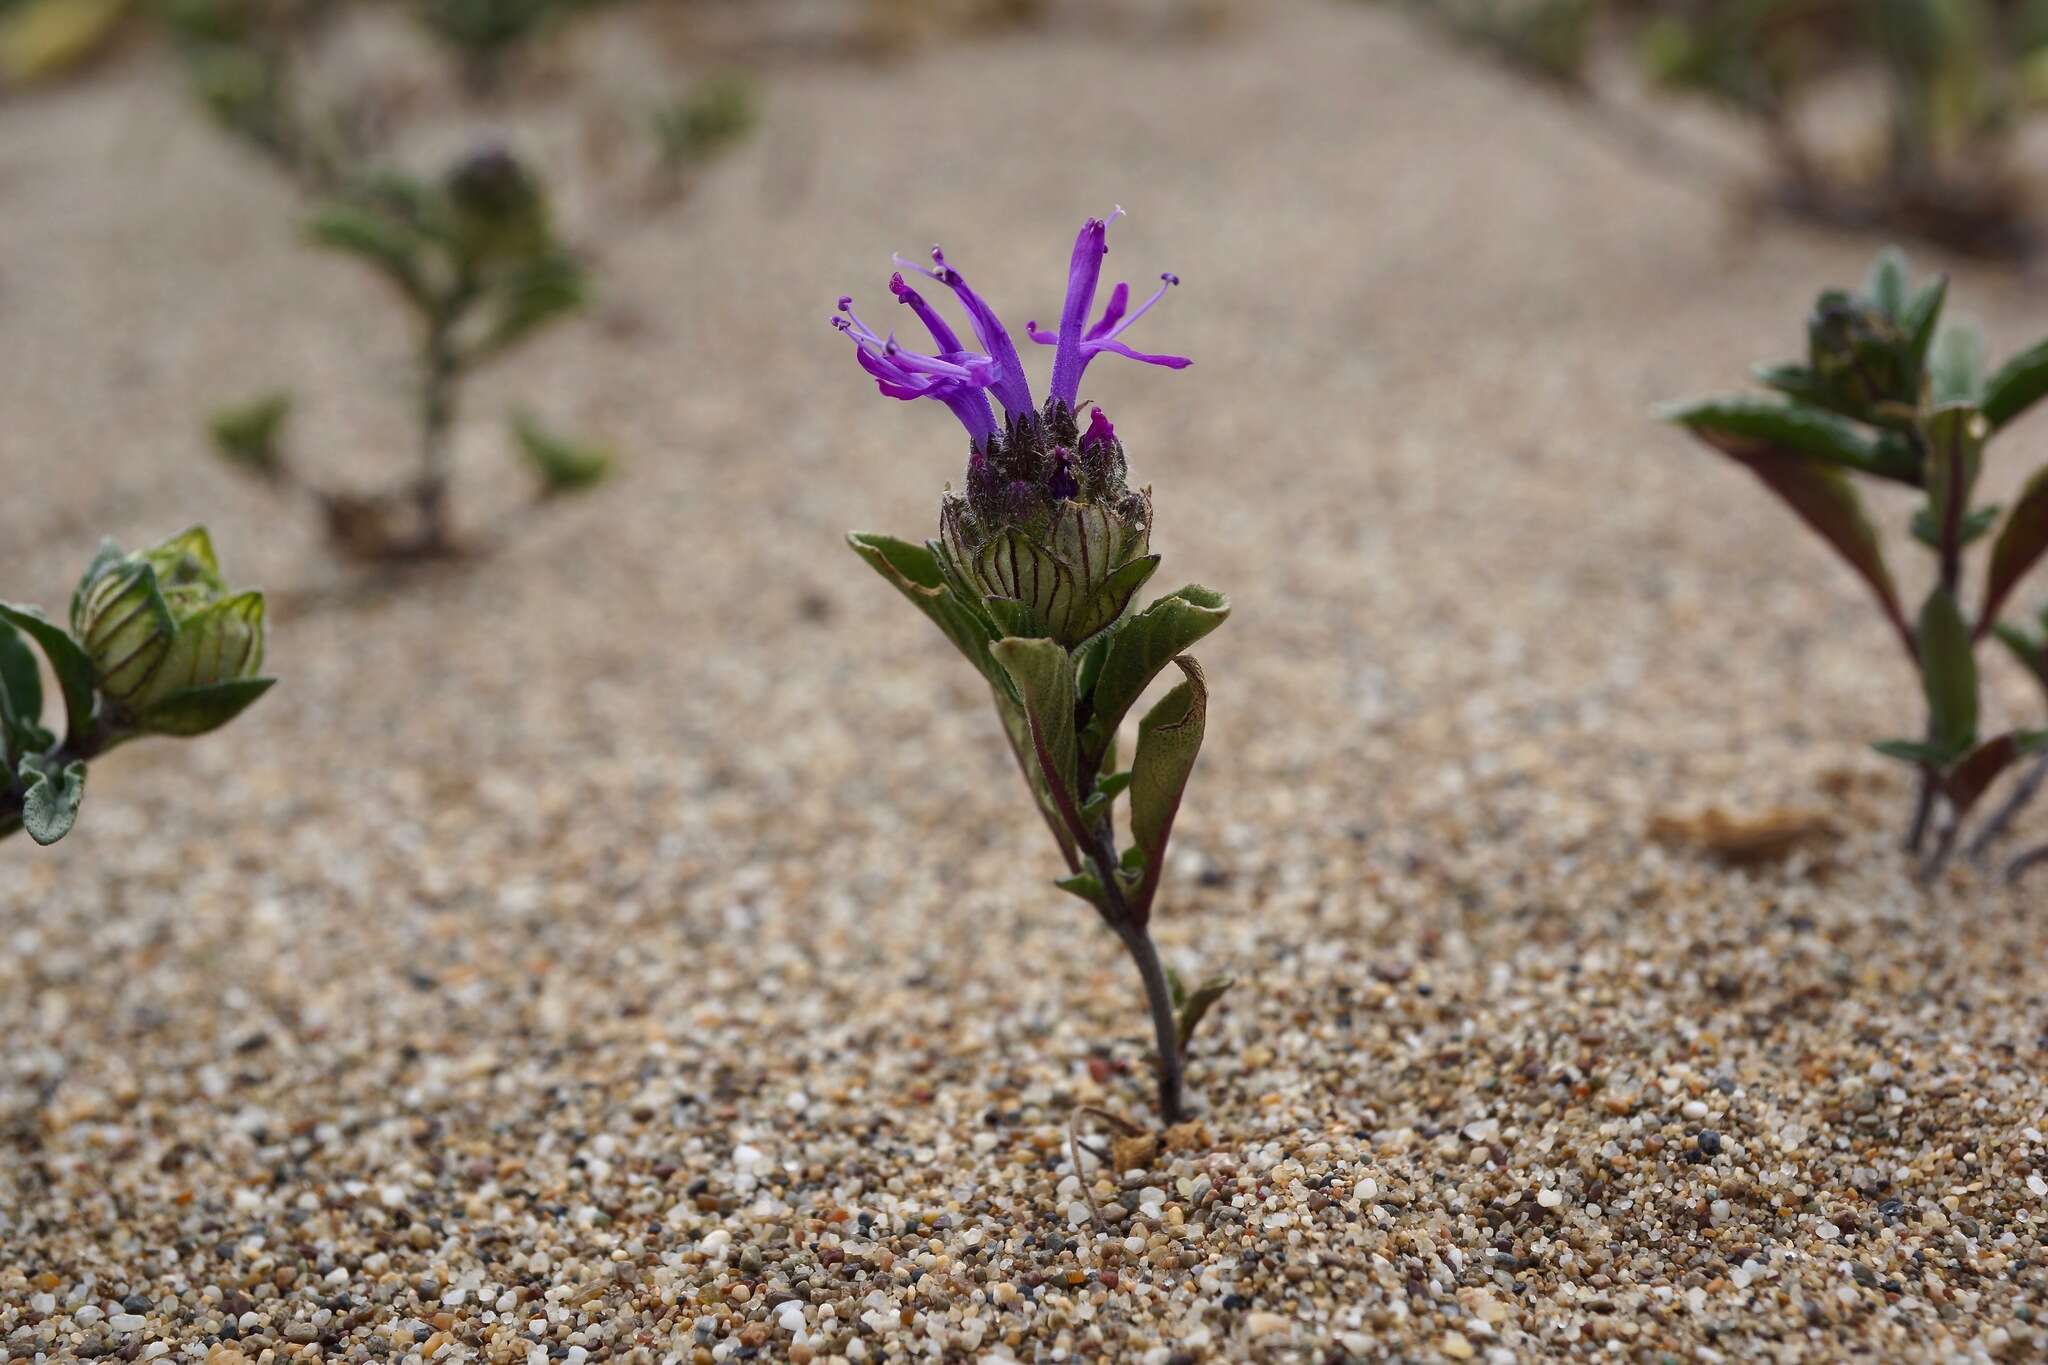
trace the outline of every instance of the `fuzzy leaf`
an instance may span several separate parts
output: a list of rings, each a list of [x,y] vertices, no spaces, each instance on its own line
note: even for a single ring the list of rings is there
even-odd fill
[[[1032,753],[1056,807],[1071,830],[1080,823],[1076,756],[1074,674],[1071,656],[1065,648],[1049,638],[1004,638],[991,646],[991,654],[1009,674],[1021,698],[1029,724]]]
[[[1981,539],[1997,525],[2002,508],[1995,504],[1972,509],[1965,517],[1960,532],[1960,545],[1965,548]],[[1911,518],[1910,529],[1915,539],[1933,549],[1940,549],[1943,532],[1930,510],[1923,506],[1915,510]]]
[[[1976,742],[1979,711],[1978,676],[1972,651],[1973,639],[1952,594],[1938,587],[1929,596],[1920,614],[1918,636],[1923,682],[1929,709],[1932,747],[1943,755],[1942,764],[1953,762],[1969,751]]]
[[[67,736],[81,738],[91,732],[96,701],[93,665],[84,651],[62,628],[51,622],[35,607],[0,603],[0,618],[30,637],[42,650],[57,678],[66,707]]]
[[[879,534],[851,533],[847,539],[854,550],[932,620],[1003,696],[1015,699],[1016,693],[1008,674],[993,659],[988,648],[998,636],[983,610],[948,586],[936,556],[929,548]]]
[[[19,773],[26,783],[21,815],[23,827],[37,844],[47,846],[60,840],[73,829],[83,794],[87,766],[81,761],[73,761],[60,769],[37,755],[22,760]]]
[[[1689,429],[1696,437],[1735,458],[1747,461],[1772,451],[1781,457],[1802,456],[1827,465],[1917,485],[1922,473],[1908,443],[1870,435],[1848,418],[1810,406],[1750,395],[1733,395],[1672,404],[1660,410],[1659,416]]]
[[[169,693],[149,706],[136,717],[136,728],[147,733],[179,737],[192,737],[212,731],[232,720],[272,687],[276,679],[260,677],[238,679],[185,688]]]
[[[1994,624],[2013,590],[2048,551],[2048,465],[2030,480],[2013,506],[1993,546],[1979,623],[1980,633]]]
[[[1142,880],[1130,905],[1138,924],[1146,923],[1164,865],[1164,854],[1185,787],[1197,758],[1205,730],[1207,695],[1204,674],[1194,659],[1183,655],[1173,660],[1187,677],[1156,704],[1141,722],[1129,789],[1132,846],[1144,855]]]
[[[1864,284],[1864,296],[1881,311],[1896,321],[1905,313],[1908,269],[1904,254],[1896,246],[1888,246],[1881,251],[1873,263]]]
[[[1056,887],[1088,902],[1104,914],[1108,913],[1101,884],[1092,872],[1083,871],[1055,881]]]
[[[420,277],[418,257],[422,241],[415,231],[384,215],[353,204],[337,203],[324,207],[308,222],[307,232],[314,244],[353,255],[387,275],[415,304],[428,305],[427,291]]]
[[[1703,440],[1746,467],[1831,545],[1867,583],[1903,639],[1911,636],[1877,533],[1865,513],[1861,499],[1843,472],[1817,459],[1757,437],[1735,434],[1725,427],[1692,428]]]
[[[2044,340],[2007,361],[1985,384],[1981,410],[1993,429],[2003,427],[2048,393],[2048,340]]]
[[[1937,404],[1976,403],[1983,395],[1984,379],[1983,375],[1984,353],[1982,336],[1974,327],[1957,324],[1943,329],[1939,335],[1927,370],[1930,400]]]
[[[284,391],[276,391],[243,404],[217,410],[207,421],[215,452],[229,463],[266,477],[275,477],[282,472],[284,462],[281,444],[283,428],[293,405],[292,394]]]
[[[554,250],[527,263],[506,278],[495,291],[495,314],[487,333],[478,346],[474,358],[485,358],[513,347],[550,322],[581,307],[589,295],[583,267],[568,253]]]
[[[1127,712],[1167,663],[1210,633],[1227,618],[1230,608],[1226,595],[1195,585],[1190,585],[1156,600],[1114,630],[1109,637],[1095,684],[1088,696],[1090,710],[1082,735],[1082,762],[1088,768],[1099,766]]]

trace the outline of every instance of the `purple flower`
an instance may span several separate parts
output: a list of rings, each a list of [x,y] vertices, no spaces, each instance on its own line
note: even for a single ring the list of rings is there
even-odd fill
[[[1119,207],[1107,219],[1089,219],[1077,236],[1070,263],[1068,285],[1057,335],[1041,331],[1033,321],[1025,331],[1034,342],[1056,346],[1049,399],[1043,413],[1034,402],[1016,347],[1006,326],[935,246],[932,270],[897,257],[897,263],[951,289],[962,306],[979,349],[969,349],[942,316],[898,274],[891,279],[891,292],[915,314],[933,340],[930,353],[908,349],[891,333],[880,335],[854,315],[850,297],[843,297],[832,323],[856,343],[856,358],[885,395],[899,399],[936,398],[953,411],[967,429],[975,452],[987,452],[1001,430],[1016,434],[1060,413],[1062,425],[1071,425],[1083,373],[1093,356],[1106,352],[1179,370],[1192,363],[1184,357],[1140,353],[1117,339],[1179,280],[1170,273],[1156,292],[1127,317],[1129,285],[1116,284],[1100,318],[1091,327],[1088,322],[1100,276],[1108,225],[1123,213]],[[1084,445],[1114,436],[1098,409]],[[999,430],[989,399],[1002,406],[1004,419]],[[1063,469],[1055,477],[1062,488],[1071,478]]]

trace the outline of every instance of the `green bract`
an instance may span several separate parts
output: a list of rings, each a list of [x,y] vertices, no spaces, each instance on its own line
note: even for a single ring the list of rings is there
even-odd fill
[[[206,530],[196,527],[150,549],[126,556],[108,546],[81,583],[72,606],[72,630],[92,662],[96,688],[115,713],[141,732],[196,733],[189,711],[191,693],[247,683],[259,674],[264,654],[264,600],[261,592],[228,593]],[[233,716],[230,710],[204,728],[212,728]]]

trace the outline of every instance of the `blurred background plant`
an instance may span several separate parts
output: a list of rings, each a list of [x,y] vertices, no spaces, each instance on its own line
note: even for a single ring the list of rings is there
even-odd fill
[[[1806,362],[1759,366],[1755,374],[1777,396],[1729,395],[1675,405],[1665,415],[1754,474],[1865,580],[1920,677],[1927,710],[1923,736],[1878,743],[1878,751],[1917,768],[1921,782],[1904,843],[1929,880],[1947,866],[1980,802],[2009,771],[2048,751],[2048,728],[2013,728],[1985,737],[1977,647],[1995,633],[2036,677],[2048,678],[2042,635],[1999,624],[2016,591],[2048,552],[2048,466],[2036,473],[2010,508],[1974,502],[1991,437],[2048,394],[2048,339],[1987,374],[1975,329],[1942,321],[1948,281],[1941,276],[1915,289],[1899,252],[1879,257],[1862,291],[1823,291],[1809,316]],[[1924,495],[1909,524],[1910,535],[1935,558],[1935,582],[1910,620],[1882,543],[1850,476],[1905,486]],[[2048,778],[2048,757],[2043,757],[1968,844],[1974,856],[1985,857]],[[1967,607],[1967,550],[1988,538],[1989,554],[1975,611]],[[2009,865],[2011,877],[2048,858],[2030,852]],[[1946,815],[1930,846],[1930,832],[1938,806]]]
[[[417,330],[416,360],[418,460],[414,473],[391,488],[344,491],[309,481],[288,454],[283,432],[291,409],[290,395],[276,392],[216,413],[209,423],[214,449],[228,464],[283,491],[305,491],[319,508],[330,545],[348,560],[391,562],[445,557],[460,550],[450,507],[451,448],[464,383],[474,372],[583,306],[588,292],[587,268],[555,234],[545,190],[529,169],[506,151],[492,149],[465,156],[437,184],[386,172],[326,206],[308,224],[313,243],[354,257],[382,276],[413,315]],[[611,465],[609,458],[556,438],[542,438],[529,418],[514,427],[522,456],[539,473],[542,498],[595,485]]]
[[[71,832],[83,799],[88,762],[124,743],[149,735],[193,737],[221,727],[263,696],[274,680],[260,676],[266,645],[264,596],[260,591],[229,592],[205,527],[196,527],[142,552],[125,554],[112,541],[104,541],[72,595],[68,630],[34,606],[0,603],[0,840],[24,828],[37,844],[50,845]],[[44,727],[45,699],[38,650],[57,683],[65,720],[62,736]]]
[[[1628,89],[1627,69],[1650,90],[1702,97],[1757,129],[1773,170],[1756,199],[1761,207],[1833,225],[1906,235],[1973,255],[2027,257],[2037,245],[2027,190],[2011,160],[2016,127],[2048,96],[2048,5],[2039,0],[1448,0],[1411,5],[1446,30],[1546,84],[1574,93],[1618,120],[1649,117]],[[1671,163],[1690,176],[1713,161],[1695,147]],[[1672,137],[1638,130],[1638,140],[1667,153]]]

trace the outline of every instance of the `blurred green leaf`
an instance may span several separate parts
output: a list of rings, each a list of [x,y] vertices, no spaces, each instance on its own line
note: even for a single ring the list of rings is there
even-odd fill
[[[1961,546],[1966,548],[1986,535],[1997,523],[2001,508],[1995,504],[1971,509],[1965,518],[1960,537]],[[1924,505],[1913,512],[1910,525],[1911,532],[1915,539],[1934,549],[1939,549],[1942,542],[1942,528]]]
[[[1941,406],[1928,415],[1922,426],[1927,453],[1926,467],[1927,509],[1932,520],[1946,542],[1949,526],[1954,525],[1959,541],[1976,481],[1981,470],[1988,427],[1975,407],[1966,403]]]
[[[2012,592],[2048,551],[2048,465],[2031,477],[2006,519],[1993,546],[1980,619],[1980,632],[1996,622]]]
[[[472,360],[487,358],[517,345],[546,324],[580,308],[587,299],[587,282],[581,265],[568,253],[554,250],[503,275],[491,289],[491,318],[487,333],[471,355]]]
[[[1921,289],[1907,309],[1901,323],[1909,342],[1910,352],[1916,367],[1925,367],[1932,347],[1941,331],[1939,324],[1949,282],[1945,275],[1937,275],[1930,283]],[[1967,396],[1974,398],[1977,394],[1973,392]]]
[[[209,419],[209,429],[216,452],[230,463],[268,477],[275,477],[282,472],[283,460],[280,438],[283,426],[292,408],[293,400],[289,391],[275,391],[247,403],[217,410]]]
[[[1982,335],[1975,327],[1962,324],[1951,324],[1939,332],[1928,370],[1930,400],[1936,404],[1974,404],[1982,398],[1984,387],[1984,349]]]
[[[744,138],[758,121],[758,98],[754,82],[742,73],[722,73],[702,81],[685,96],[656,111],[652,121],[664,164],[678,169],[702,164],[721,154]]]
[[[1978,745],[1943,777],[1943,788],[1959,819],[1967,815],[1990,786],[2016,761],[2048,744],[2048,732],[2008,732]]]
[[[1993,429],[2003,427],[2048,393],[2048,339],[2011,358],[1985,384],[1981,410]]]
[[[44,701],[40,669],[34,652],[12,624],[0,621],[0,765],[7,764],[10,754],[28,751],[31,747],[18,741],[31,727],[39,730]]]
[[[257,677],[236,679],[185,688],[172,692],[153,702],[136,717],[136,728],[146,733],[177,737],[192,737],[207,733],[231,721],[269,690],[276,683],[274,678]]]
[[[1908,269],[1903,252],[1897,246],[1889,246],[1881,251],[1873,263],[1864,285],[1864,295],[1883,313],[1896,321],[1905,319]]]
[[[530,416],[522,413],[514,416],[512,426],[523,456],[539,477],[544,495],[551,496],[586,490],[604,481],[615,467],[615,457],[608,448],[593,444],[573,442],[549,432]]]
[[[1702,440],[1740,459],[1739,450],[1753,454],[1765,447],[1845,469],[1917,485],[1923,475],[1908,443],[1885,436],[1874,437],[1846,417],[1809,406],[1749,395],[1734,395],[1687,401],[1661,407],[1658,416],[1686,428]]]
[[[333,203],[318,211],[308,224],[309,238],[318,245],[356,256],[388,277],[414,303],[424,309],[432,308],[432,301],[421,274],[419,255],[423,243],[415,230],[369,209],[350,203]]]
[[[2048,641],[2021,628],[2007,624],[1993,626],[1993,633],[2012,655],[2044,688],[2048,688]]]
[[[1938,586],[1928,597],[1920,615],[1917,636],[1920,651],[1922,676],[1930,717],[1930,745],[1942,754],[1941,764],[1952,763],[1976,744],[1979,714],[1979,685],[1971,632],[1953,595]]]

